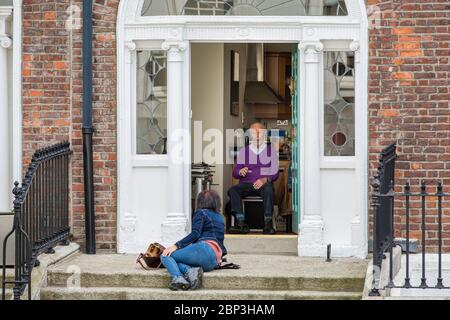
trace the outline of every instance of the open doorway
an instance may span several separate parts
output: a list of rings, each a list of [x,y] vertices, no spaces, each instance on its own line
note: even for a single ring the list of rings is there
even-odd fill
[[[273,182],[274,192],[274,200],[273,223],[278,235],[298,233],[298,196],[298,181],[296,177],[299,157],[294,155],[298,145],[296,134],[297,130],[296,92],[296,65],[297,44],[289,43],[192,43],[191,48],[192,131],[192,210],[195,210],[195,197],[202,190],[210,188],[218,192],[223,201],[222,211],[227,219],[227,229],[235,223],[235,219],[230,213],[228,190],[240,182],[232,175],[238,152],[249,144],[248,130],[253,123],[262,123],[267,129],[267,144],[275,148],[279,155],[279,177]],[[250,197],[243,200],[243,208],[251,233],[261,233],[264,226],[264,216],[262,198]]]

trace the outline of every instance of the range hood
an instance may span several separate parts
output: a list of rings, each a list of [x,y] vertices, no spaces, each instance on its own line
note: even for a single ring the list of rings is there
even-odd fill
[[[282,98],[278,96],[274,90],[264,81],[264,48],[262,43],[251,43],[247,45],[247,79],[244,100],[246,104],[274,104],[283,103]]]

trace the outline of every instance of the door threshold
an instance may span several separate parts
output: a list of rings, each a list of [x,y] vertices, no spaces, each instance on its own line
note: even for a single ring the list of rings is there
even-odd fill
[[[271,235],[259,234],[255,234],[249,233],[251,234],[225,234],[225,238],[233,239],[234,238],[258,238],[262,239],[266,238],[273,239],[297,239],[299,235],[295,234],[279,234]]]

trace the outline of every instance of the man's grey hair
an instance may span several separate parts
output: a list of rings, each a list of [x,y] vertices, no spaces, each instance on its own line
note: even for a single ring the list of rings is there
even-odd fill
[[[202,209],[209,209],[219,213],[221,209],[221,199],[217,192],[213,190],[205,190],[200,193],[197,198],[197,210]]]
[[[253,123],[250,127],[251,129],[258,128],[263,129],[267,129],[265,125],[259,122],[257,122]]]

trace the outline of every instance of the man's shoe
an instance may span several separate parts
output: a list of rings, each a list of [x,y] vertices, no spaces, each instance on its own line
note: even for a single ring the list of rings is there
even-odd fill
[[[183,276],[179,276],[173,278],[169,285],[169,289],[173,291],[183,290],[187,290],[190,288],[190,284]]]
[[[245,221],[239,221],[238,219],[237,224],[237,226],[233,227],[230,228],[229,231],[230,234],[248,234],[250,230],[249,231],[249,227],[245,224]]]
[[[190,268],[186,273],[184,276],[186,280],[190,283],[190,289],[192,290],[196,290],[202,287],[203,269],[200,267],[196,268]]]
[[[271,235],[276,234],[276,232],[274,228],[273,227],[273,223],[271,219],[270,221],[266,221],[264,231],[263,229],[263,234],[267,234]]]

